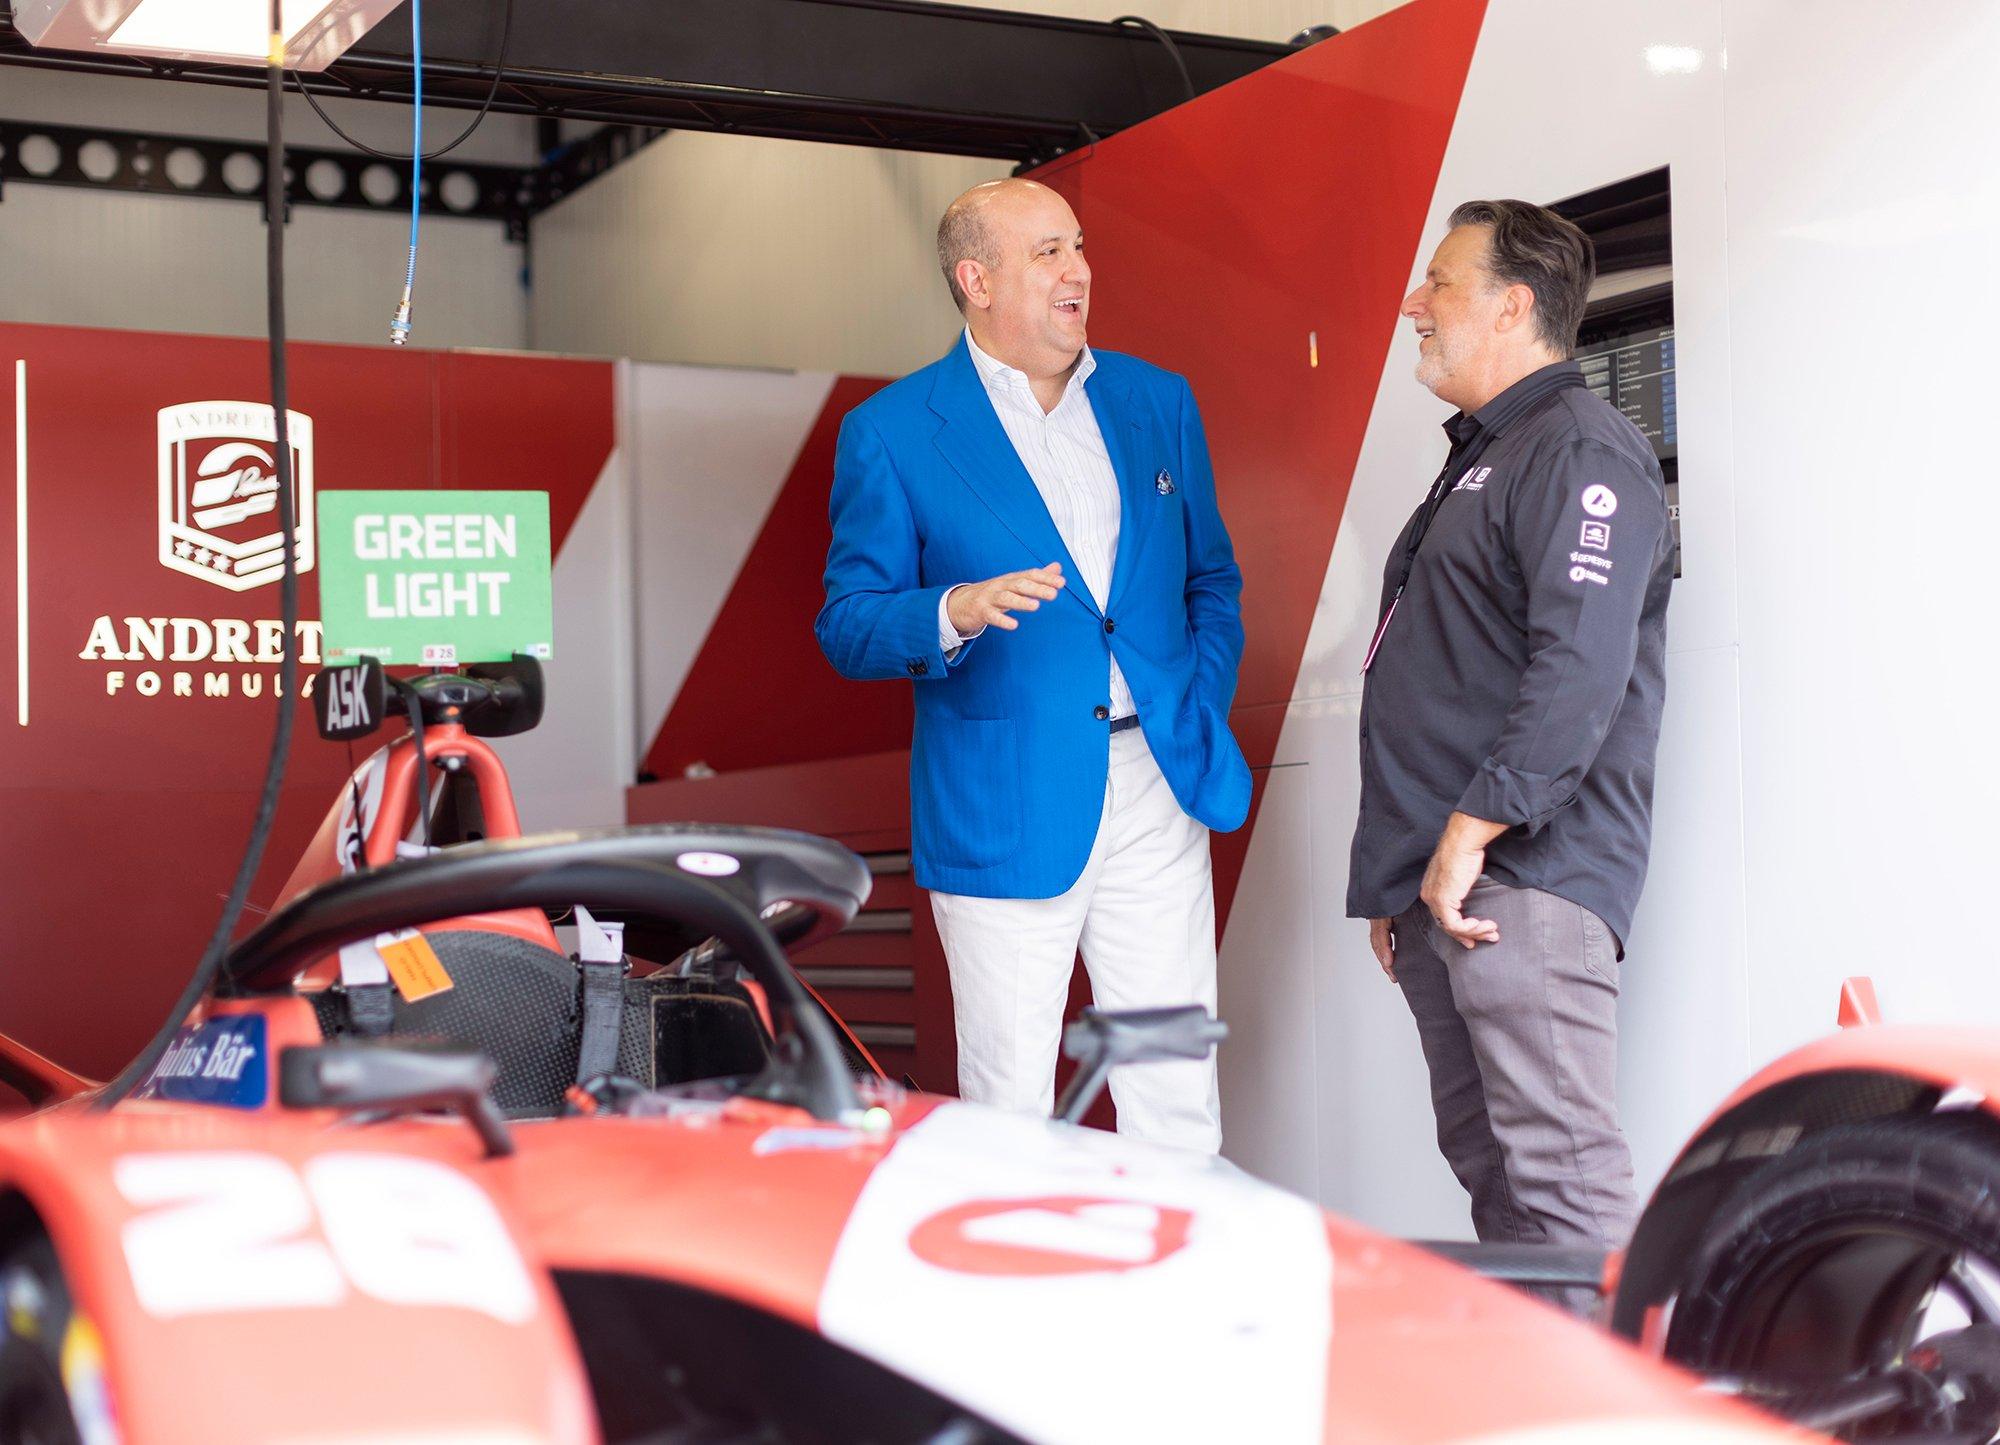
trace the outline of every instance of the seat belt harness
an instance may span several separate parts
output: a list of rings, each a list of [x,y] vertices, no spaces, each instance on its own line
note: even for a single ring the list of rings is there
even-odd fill
[[[623,1015],[624,978],[627,971],[623,942],[624,923],[600,923],[581,905],[574,908],[578,929],[578,964],[582,977],[582,1021],[576,1079],[578,1086],[616,1070]]]

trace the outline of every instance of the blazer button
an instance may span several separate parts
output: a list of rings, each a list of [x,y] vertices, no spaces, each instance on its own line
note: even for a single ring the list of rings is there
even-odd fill
[[[907,665],[907,671],[911,677],[920,677],[926,675],[928,671],[927,661],[920,659],[912,659]]]
[[[1108,706],[1100,705],[1094,709],[1093,715],[1097,720],[1108,720],[1110,713]]]
[[[1103,625],[1103,629],[1106,634],[1115,633],[1115,621],[1106,617]]]

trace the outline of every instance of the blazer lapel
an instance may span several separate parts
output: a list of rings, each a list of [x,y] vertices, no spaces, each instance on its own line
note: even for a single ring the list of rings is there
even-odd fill
[[[1147,533],[1161,502],[1150,467],[1153,458],[1146,444],[1145,411],[1129,387],[1104,381],[1101,368],[1086,381],[1085,388],[1118,478],[1122,512],[1107,608],[1114,613],[1133,574]]]
[[[945,421],[933,441],[969,487],[1037,560],[1036,566],[1052,560],[1061,562],[1068,585],[1062,590],[1094,613],[1098,610],[1040,494],[1002,426],[962,340],[943,361],[931,393],[930,406]]]

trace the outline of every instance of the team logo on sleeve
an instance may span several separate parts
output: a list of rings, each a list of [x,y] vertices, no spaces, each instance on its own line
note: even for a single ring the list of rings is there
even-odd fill
[[[1616,494],[1608,487],[1601,484],[1594,484],[1583,491],[1581,499],[1584,510],[1594,517],[1607,518],[1614,514],[1618,505]]]
[[[1607,523],[1599,522],[1584,522],[1581,528],[1579,546],[1587,550],[1602,552],[1608,550],[1610,543],[1610,529]]]

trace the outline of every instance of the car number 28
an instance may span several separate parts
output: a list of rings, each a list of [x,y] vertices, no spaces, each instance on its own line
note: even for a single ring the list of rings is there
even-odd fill
[[[273,1156],[242,1152],[132,1154],[116,1160],[112,1176],[122,1196],[140,1210],[122,1229],[123,1254],[141,1305],[154,1316],[169,1317],[212,1312],[333,1306],[354,1292],[394,1305],[464,1308],[512,1325],[525,1322],[536,1310],[534,1285],[501,1218],[486,1194],[461,1174],[431,1161],[390,1154],[337,1153],[311,1158],[299,1169]]]

